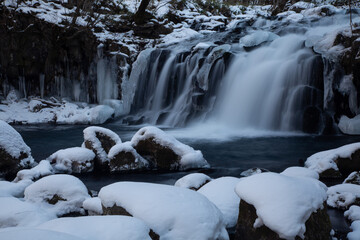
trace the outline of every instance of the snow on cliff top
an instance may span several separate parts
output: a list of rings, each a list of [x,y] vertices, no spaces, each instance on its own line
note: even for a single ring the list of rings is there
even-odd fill
[[[351,158],[351,156],[355,151],[360,149],[360,143],[355,143],[346,145],[343,146],[338,148],[320,152],[314,154],[308,158],[307,159],[305,163],[305,167],[317,171],[318,173],[322,173],[326,170],[331,169],[338,170],[338,168],[335,162],[336,158]]]
[[[241,199],[252,205],[256,208],[256,213],[258,217],[254,224],[255,228],[264,225],[280,235],[280,237],[286,239],[293,239],[297,236],[303,238],[306,231],[305,223],[312,213],[319,209],[323,209],[323,203],[327,198],[326,191],[327,189],[325,185],[317,180],[310,178],[289,177],[281,174],[271,173],[262,173],[244,178],[238,183],[235,190]]]
[[[33,164],[34,160],[31,156],[31,150],[26,144],[21,136],[15,129],[5,122],[1,120],[0,121],[0,148],[2,148],[14,158],[19,158],[22,153],[27,153],[28,157],[21,160],[20,165],[24,166],[28,164]]]
[[[155,142],[159,144],[167,147],[173,150],[177,155],[181,156],[180,164],[182,169],[193,168],[205,168],[210,166],[203,157],[202,152],[198,150],[195,150],[191,147],[180,142],[172,136],[167,134],[158,128],[151,126],[147,126],[149,127],[144,127],[139,130],[133,137],[131,141],[132,146],[136,146],[141,140],[145,140],[151,138],[153,138]]]
[[[213,204],[204,196],[194,191],[188,189],[165,185],[147,183],[125,182],[119,182],[103,187],[98,194],[104,207],[109,208],[113,207],[115,204],[122,207],[133,216],[146,222],[156,233],[160,235],[160,239],[220,239],[218,240],[228,239],[228,235],[224,223],[222,214],[217,207]]]
[[[44,223],[37,228],[55,231],[72,235],[85,239],[92,240],[142,240],[151,239],[149,235],[150,229],[144,222],[136,218],[127,216],[88,216],[84,217],[68,217],[56,219]]]

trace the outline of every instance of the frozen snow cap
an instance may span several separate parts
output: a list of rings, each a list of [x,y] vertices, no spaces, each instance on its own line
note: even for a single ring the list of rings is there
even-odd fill
[[[305,223],[312,213],[323,208],[323,204],[327,197],[326,193],[327,187],[319,181],[311,178],[307,178],[291,177],[275,173],[263,173],[244,178],[238,183],[235,190],[239,197],[246,202],[254,206],[258,217],[254,223],[254,227],[266,226],[278,234],[281,238],[288,239],[293,239],[297,236],[303,238],[306,231]]]

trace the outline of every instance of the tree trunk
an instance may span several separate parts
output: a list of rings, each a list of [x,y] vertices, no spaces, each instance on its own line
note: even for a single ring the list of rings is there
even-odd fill
[[[146,9],[148,6],[150,2],[150,0],[142,0],[138,9],[136,13],[135,14],[134,19],[137,24],[143,24],[145,21],[145,17]]]

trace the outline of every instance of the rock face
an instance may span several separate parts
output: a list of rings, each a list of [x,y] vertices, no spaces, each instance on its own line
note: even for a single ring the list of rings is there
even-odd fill
[[[133,170],[143,170],[148,169],[149,165],[148,161],[141,157],[132,146],[130,142],[125,142],[127,143],[121,143],[116,145],[110,149],[108,156],[110,160],[109,164],[110,172],[126,171]]]
[[[282,239],[279,235],[264,225],[260,227],[256,228],[253,227],[255,221],[258,217],[256,214],[256,210],[254,206],[248,203],[243,200],[240,201],[238,222],[236,228],[235,240],[246,239],[271,240],[278,240]],[[324,202],[324,208],[317,211],[311,214],[310,218],[306,221],[306,225],[305,240],[326,240],[330,239],[331,223],[326,211],[326,205]],[[295,239],[299,240],[301,239],[298,235]]]
[[[109,161],[108,154],[111,148],[117,144],[121,143],[121,139],[117,134],[110,130],[105,128],[99,127],[89,127],[84,130],[84,142],[83,146],[93,151],[96,156],[94,166],[95,166],[94,171],[105,171],[109,169]]]
[[[4,121],[0,120],[0,127],[1,131],[0,138],[0,176],[5,177],[10,179],[16,175],[16,172],[24,168],[29,168],[34,164],[34,160],[31,155],[31,149],[26,145],[21,136],[17,131]]]

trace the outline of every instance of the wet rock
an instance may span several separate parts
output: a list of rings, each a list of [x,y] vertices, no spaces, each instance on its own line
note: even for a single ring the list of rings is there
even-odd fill
[[[353,172],[345,179],[343,183],[348,183],[353,184],[360,185],[360,171],[357,171]]]
[[[149,164],[147,160],[146,160],[138,154],[134,148],[132,147],[130,142],[125,142],[127,143],[121,143],[116,145],[110,149],[108,156],[110,160],[109,164],[110,172],[126,171],[133,170],[144,170],[149,168]]]
[[[256,228],[253,227],[255,220],[258,218],[255,207],[242,199],[240,202],[238,222],[236,228],[235,240],[246,239],[276,240],[282,239],[279,235],[264,225],[260,227]],[[324,209],[318,209],[317,212],[312,213],[308,220],[306,221],[305,226],[306,224],[305,240],[326,240],[330,239],[331,223],[328,215],[326,209],[326,205],[324,202]],[[295,239],[299,240],[301,239],[298,235]]]

